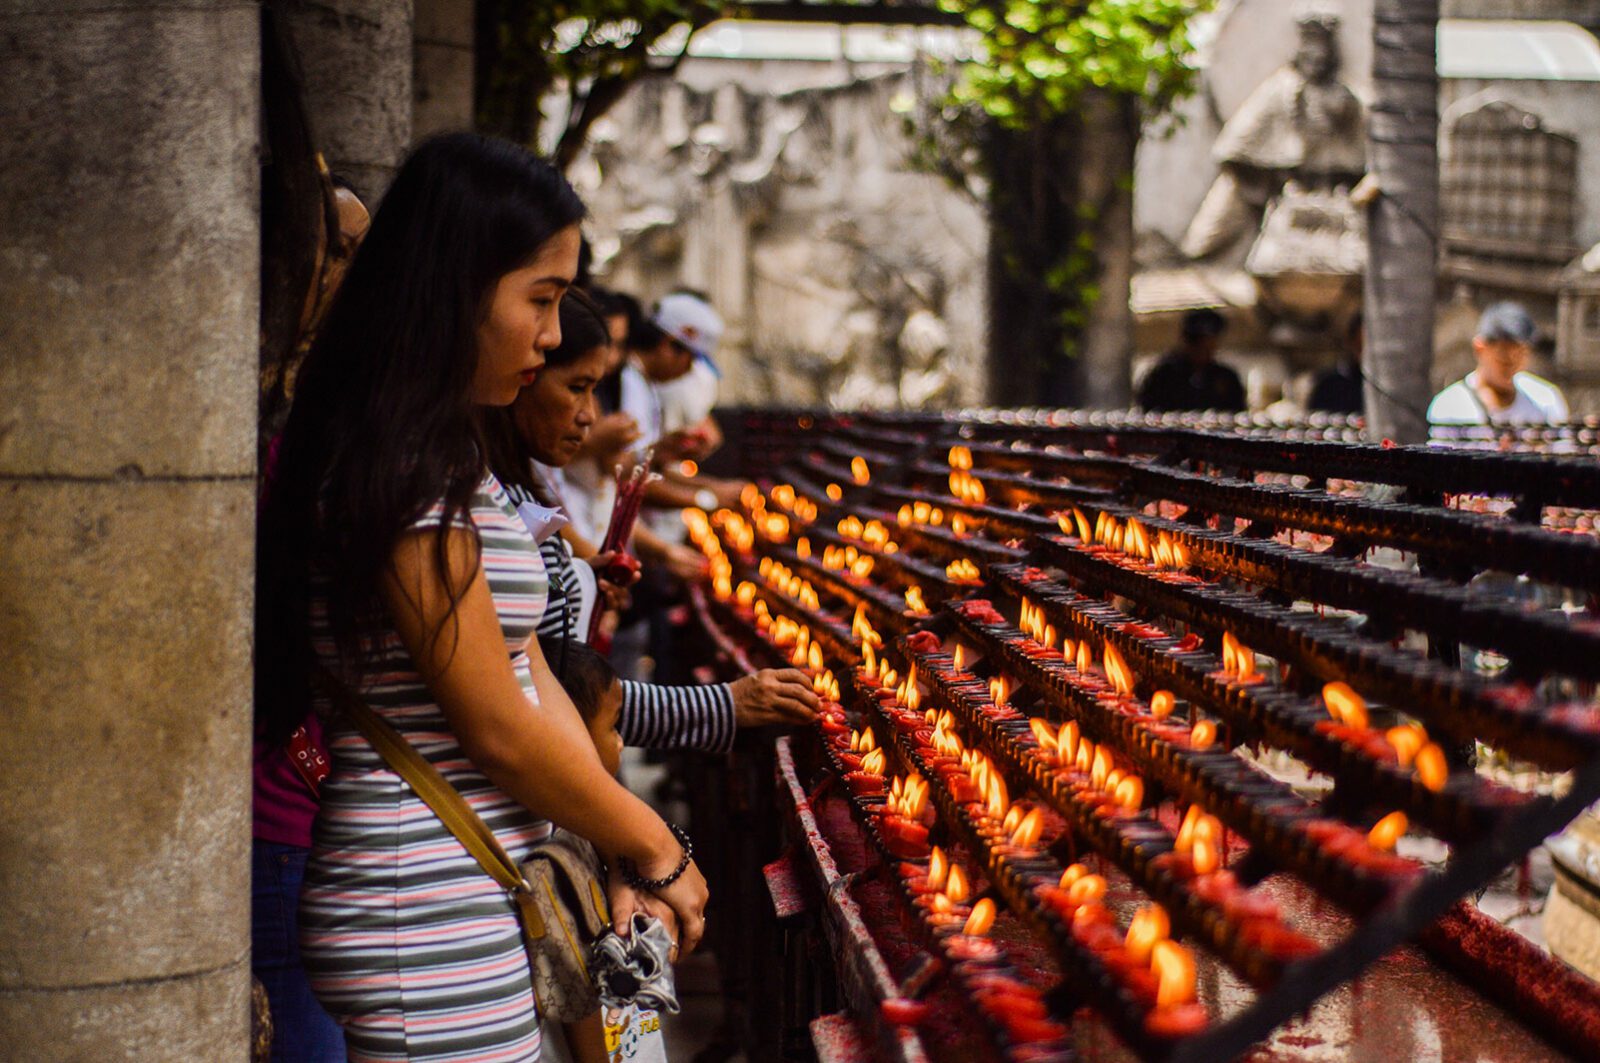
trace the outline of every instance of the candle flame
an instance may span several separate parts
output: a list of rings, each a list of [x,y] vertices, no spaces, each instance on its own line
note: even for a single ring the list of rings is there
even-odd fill
[[[812,643],[809,648],[807,655],[807,665],[810,671],[814,673],[820,673],[824,668],[823,658],[820,645]]]
[[[1257,677],[1254,652],[1243,644],[1229,632],[1223,632],[1223,672],[1240,680],[1248,680]]]
[[[1056,732],[1049,722],[1041,718],[1030,718],[1029,725],[1031,730],[1040,747],[1050,753],[1055,753],[1057,746]]]
[[[1385,738],[1396,752],[1398,762],[1402,767],[1411,766],[1416,754],[1428,741],[1427,733],[1421,726],[1414,724],[1391,727],[1385,733]]]
[[[1419,780],[1430,791],[1438,792],[1445,787],[1449,774],[1449,768],[1443,749],[1435,743],[1429,742],[1416,752],[1413,763]]]
[[[959,537],[965,537],[968,533],[969,528],[967,520],[962,515],[958,514],[951,517],[950,526],[952,533]]]
[[[1405,812],[1396,811],[1383,816],[1368,832],[1368,842],[1375,848],[1391,852],[1408,828],[1409,822]]]
[[[1205,875],[1216,871],[1220,866],[1220,855],[1217,847],[1210,839],[1196,837],[1193,842],[1191,856],[1192,863],[1196,875]]]
[[[966,667],[965,660],[965,648],[964,644],[957,642],[954,649],[954,669],[957,671],[964,671]]]
[[[996,915],[996,908],[992,899],[983,898],[975,905],[964,926],[963,933],[972,936],[982,936],[987,934],[993,925]]]
[[[851,472],[854,482],[859,485],[867,485],[870,481],[870,469],[865,459],[858,454],[851,459]]]
[[[825,488],[826,495],[832,502],[839,502],[842,498],[842,489],[839,484],[830,482]]]
[[[949,449],[948,464],[952,469],[969,470],[973,468],[973,456],[969,447],[961,445],[954,445]]]
[[[1063,870],[1058,884],[1061,889],[1068,889],[1074,883],[1088,874],[1087,868],[1082,863],[1073,863]]]
[[[1152,714],[1159,719],[1165,719],[1172,714],[1176,706],[1176,700],[1174,694],[1167,690],[1158,690],[1151,696],[1150,705]]]
[[[875,775],[884,775],[887,765],[886,757],[882,749],[874,749],[862,758],[861,770]]]
[[[1069,903],[1078,906],[1099,902],[1105,895],[1108,887],[1107,881],[1103,876],[1095,874],[1082,874],[1066,887]]]
[[[1152,905],[1140,909],[1131,919],[1125,942],[1125,950],[1134,962],[1143,965],[1149,962],[1156,943],[1169,939],[1170,933],[1170,919],[1164,908],[1158,905]]]
[[[977,566],[966,557],[950,562],[946,569],[947,579],[958,582],[975,582],[980,579],[981,573]]]
[[[1116,784],[1113,795],[1119,807],[1132,811],[1136,811],[1142,806],[1144,794],[1144,787],[1141,779],[1136,776],[1130,775],[1123,778]]]
[[[1011,835],[1011,843],[1019,847],[1030,848],[1036,846],[1041,838],[1044,824],[1044,818],[1042,810],[1038,808],[1034,808],[1025,815],[1017,825]]]
[[[945,886],[943,892],[951,901],[957,904],[963,903],[968,897],[970,893],[970,884],[964,869],[958,864],[952,863],[949,868]]]
[[[1151,954],[1151,968],[1158,980],[1157,1007],[1167,1007],[1189,1003],[1194,1000],[1196,987],[1196,966],[1192,954],[1182,946],[1170,940],[1161,940],[1153,946]]]
[[[930,612],[925,603],[920,585],[912,585],[905,590],[905,598],[908,611],[915,615],[922,616],[930,615]]]
[[[1087,639],[1078,642],[1076,660],[1076,667],[1079,672],[1086,675],[1093,669],[1093,655]]]
[[[1096,749],[1091,763],[1090,776],[1091,785],[1096,789],[1103,789],[1113,765],[1111,754],[1107,747],[1103,745]]]
[[[1134,675],[1119,651],[1108,642],[1103,648],[1103,663],[1106,674],[1116,692],[1122,695],[1131,695],[1135,685]]]
[[[1004,782],[998,775],[991,772],[986,772],[985,782],[986,794],[986,810],[989,815],[997,819],[1003,819],[1010,806],[1009,796]],[[986,768],[988,763],[984,761]]]
[[[991,699],[998,708],[1007,705],[1012,692],[1012,687],[1006,677],[997,675],[990,679],[989,688]]]
[[[1332,718],[1350,727],[1363,729],[1369,727],[1369,718],[1365,699],[1346,683],[1340,682],[1330,682],[1323,687],[1323,695],[1324,703]]]
[[[927,875],[927,885],[934,890],[941,890],[944,886],[949,868],[948,860],[943,850],[939,847],[935,846],[930,857],[929,867]]]
[[[1072,719],[1063,724],[1057,735],[1056,746],[1059,754],[1060,762],[1064,765],[1070,764],[1076,757],[1081,736],[1080,728],[1077,722]]]
[[[1208,748],[1216,741],[1217,733],[1216,725],[1207,719],[1196,722],[1191,731],[1190,738],[1190,746],[1197,750],[1203,750]]]
[[[1192,848],[1195,826],[1205,814],[1203,809],[1198,804],[1191,804],[1185,814],[1174,842],[1174,850],[1180,853],[1188,853]]]

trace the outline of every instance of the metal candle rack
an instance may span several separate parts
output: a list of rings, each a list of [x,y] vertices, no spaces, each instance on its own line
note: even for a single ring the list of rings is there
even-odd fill
[[[1438,918],[1600,797],[1600,720],[1587,682],[1600,677],[1600,624],[1589,608],[1600,587],[1600,541],[1540,527],[1545,506],[1600,509],[1600,471],[1591,460],[1380,447],[1053,418],[959,421],[928,417],[872,418],[832,424],[811,414],[768,421],[764,454],[788,460],[764,486],[787,483],[815,516],[767,537],[760,515],[783,507],[766,494],[753,501],[754,547],[711,516],[702,540],[729,598],[733,576],[757,586],[736,592],[809,629],[828,667],[860,679],[859,621],[901,636],[888,651],[917,678],[917,693],[1026,800],[1059,816],[1065,832],[1048,847],[1017,853],[978,818],[917,725],[921,711],[848,681],[844,701],[882,734],[897,766],[929,780],[936,825],[983,864],[994,895],[1050,948],[1064,976],[1052,1022],[1087,1002],[1144,1058],[1207,1060],[1233,1056]],[[1092,851],[1170,913],[1173,937],[1201,946],[1256,988],[1249,1006],[1190,1031],[1152,1029],[1150,1006],[1079,936],[1052,885],[1065,852]],[[1362,919],[1351,935],[1324,948],[1259,920],[1183,856],[1156,811],[1168,799],[1200,806],[1237,835],[1244,853],[1232,869],[1245,884],[1286,872]],[[1372,714],[1401,709],[1453,751],[1446,777],[1425,781],[1367,719],[1333,719],[1319,691],[1338,682],[1373,701]],[[1148,786],[1137,808],[1115,809],[1034,732],[1029,715],[1054,727],[1069,722]],[[1568,772],[1562,796],[1523,794],[1487,780],[1459,759],[1475,739],[1545,770]],[[1366,828],[1379,810],[1395,810],[1450,844],[1450,860],[1433,871],[1367,843]],[[1470,589],[1467,580],[1494,569],[1557,587],[1579,611],[1528,610]],[[1283,751],[1335,783],[1326,800],[1312,801],[1241,753],[1242,745]],[[1272,654],[1275,674],[1228,675],[1217,652],[1223,638]],[[1449,493],[1514,494],[1509,517],[1458,512],[1441,504]],[[815,610],[763,580],[756,555],[777,561],[818,596]],[[1461,670],[1458,645],[1467,641],[1510,659],[1499,677]],[[1180,717],[1154,711],[1157,693],[1217,729],[1218,740],[1201,742]],[[865,577],[821,562],[828,547],[874,558]],[[883,522],[898,549],[847,534],[849,519]],[[1375,547],[1414,553],[1415,568],[1368,565],[1361,557]],[[1073,660],[1039,640],[1044,625],[1081,649]],[[947,650],[958,645],[982,657],[981,673],[959,669]],[[943,576],[953,560],[977,567],[981,587]],[[989,676],[1017,685],[1012,706],[989,696]],[[914,586],[927,599],[927,616],[908,612],[903,593]],[[1319,615],[1322,606],[1361,612],[1361,626]],[[886,858],[918,860],[872,828]],[[1406,630],[1427,636],[1427,651],[1398,648]],[[1008,1055],[1018,1041],[991,1022]],[[1012,1058],[1051,1058],[1043,1044]],[[858,796],[857,811],[872,824],[875,810]],[[1172,553],[1167,564],[1151,557],[1154,542]],[[1106,675],[1112,653],[1128,675]],[[1370,485],[1326,490],[1330,479]]]

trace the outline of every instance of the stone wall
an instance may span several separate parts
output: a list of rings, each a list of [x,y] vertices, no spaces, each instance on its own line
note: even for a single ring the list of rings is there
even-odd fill
[[[639,85],[595,130],[588,153],[572,174],[592,208],[591,229],[602,279],[650,300],[679,285],[704,289],[729,322],[721,353],[724,402],[832,402],[842,406],[949,405],[983,400],[985,221],[979,204],[908,162],[910,143],[901,116],[915,88],[908,68],[799,61],[690,59],[674,78]]]
[[[0,392],[0,801],[0,1057],[22,1061],[242,1060],[248,1025],[249,793],[258,269],[257,139],[260,37],[256,6],[126,0],[108,5],[7,5],[0,20]]]

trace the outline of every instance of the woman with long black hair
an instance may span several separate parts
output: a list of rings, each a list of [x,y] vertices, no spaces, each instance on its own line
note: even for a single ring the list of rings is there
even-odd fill
[[[557,824],[590,839],[608,858],[636,869],[635,881],[656,880],[649,901],[675,913],[686,952],[702,934],[705,883],[670,827],[606,773],[580,720],[531,636],[546,607],[547,577],[533,541],[485,463],[474,410],[511,403],[560,340],[558,306],[576,273],[582,204],[558,172],[515,145],[463,133],[428,140],[407,159],[389,190],[301,373],[262,524],[258,579],[258,709],[267,732],[293,729],[319,680],[349,686],[440,770],[519,861]],[[316,993],[345,1029],[352,1060],[530,1061],[539,1059],[538,1017],[513,903],[346,718],[333,713],[326,728],[333,769],[324,781],[301,907],[303,956]]]

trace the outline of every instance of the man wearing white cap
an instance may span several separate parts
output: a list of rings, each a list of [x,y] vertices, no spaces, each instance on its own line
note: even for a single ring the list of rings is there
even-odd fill
[[[639,347],[638,363],[654,389],[658,405],[659,453],[667,479],[651,487],[646,495],[651,502],[674,509],[669,518],[651,522],[659,533],[679,540],[684,529],[674,510],[691,505],[710,510],[735,503],[742,484],[686,474],[674,465],[681,459],[702,459],[720,444],[722,436],[712,415],[718,393],[718,374],[712,359],[725,327],[722,319],[703,297],[693,292],[675,291],[660,299],[650,322],[659,333],[654,342]]]
[[[660,402],[661,432],[671,451],[693,450],[693,440],[678,438],[705,428],[717,399],[718,375],[712,359],[725,328],[723,320],[705,300],[692,293],[674,292],[660,299],[651,320],[662,335],[654,347],[642,352],[640,360]]]

